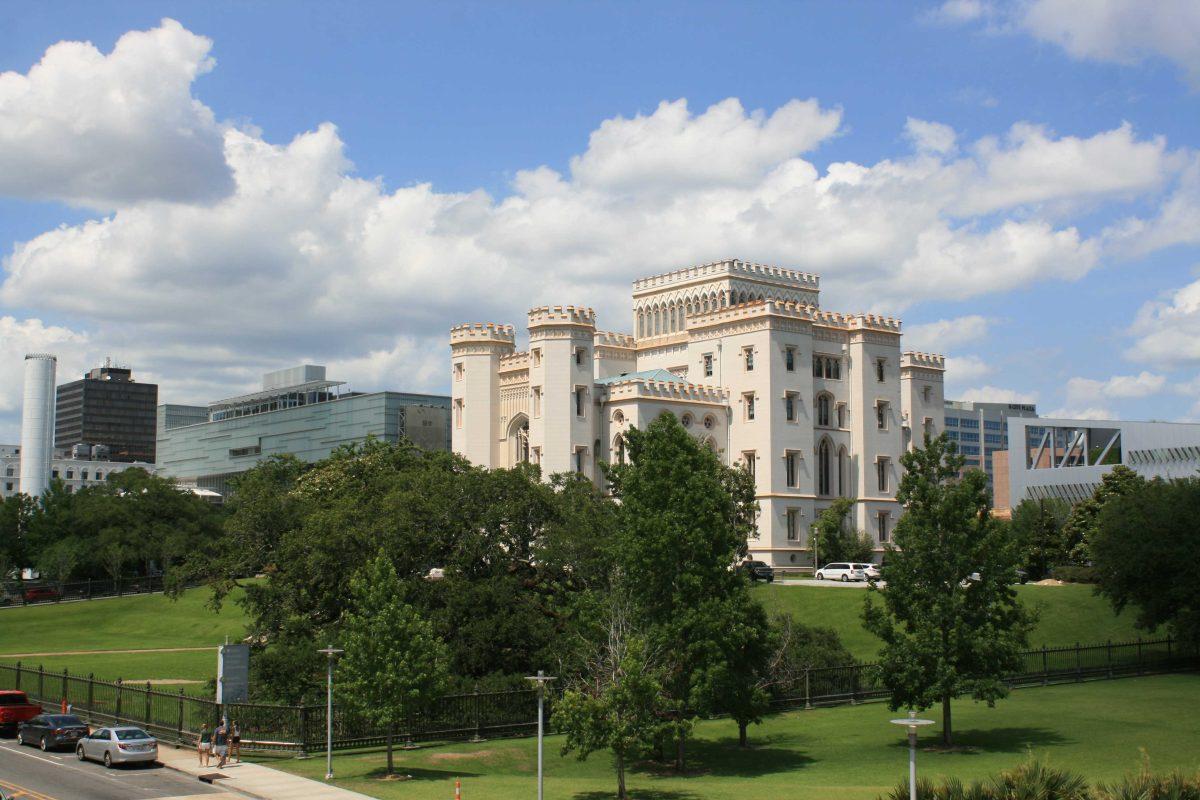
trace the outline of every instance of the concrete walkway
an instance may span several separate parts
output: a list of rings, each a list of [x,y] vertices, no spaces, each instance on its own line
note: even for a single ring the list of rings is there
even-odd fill
[[[210,767],[200,767],[195,748],[176,748],[164,745],[159,748],[159,761],[167,768],[195,776],[217,774],[224,776],[213,781],[211,785],[261,800],[373,800],[368,796],[249,762],[231,763],[218,770],[214,758]]]

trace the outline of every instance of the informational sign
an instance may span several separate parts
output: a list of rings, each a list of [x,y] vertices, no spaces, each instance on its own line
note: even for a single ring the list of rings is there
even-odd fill
[[[216,701],[222,704],[244,702],[248,701],[249,677],[249,646],[245,644],[226,644],[219,647],[217,689]]]

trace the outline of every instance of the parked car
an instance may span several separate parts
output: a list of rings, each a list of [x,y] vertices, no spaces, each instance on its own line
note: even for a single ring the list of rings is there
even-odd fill
[[[866,576],[861,568],[857,565],[846,562],[836,562],[827,564],[816,571],[815,576],[817,580],[838,580],[842,582],[859,581],[866,581]]]
[[[872,563],[852,563],[850,567],[857,568],[862,570],[867,580],[878,580],[881,574],[879,566]]]
[[[28,721],[41,714],[42,710],[40,706],[29,702],[25,692],[14,690],[0,690],[0,730],[6,735],[12,735],[17,732],[21,723]]]
[[[764,562],[760,561],[744,561],[738,565],[738,570],[747,576],[751,582],[755,582],[759,580],[764,580],[768,582],[773,582],[774,578],[774,572],[772,568]]]
[[[50,601],[59,599],[60,593],[52,587],[46,586],[35,586],[24,589],[24,598],[26,602]]]
[[[89,734],[89,727],[78,716],[67,714],[42,714],[20,724],[17,736],[18,743],[24,745],[37,745],[44,751],[61,747],[74,747],[81,738]]]
[[[78,741],[76,753],[79,760],[99,760],[109,769],[115,764],[130,763],[154,763],[157,759],[157,742],[148,732],[133,726],[116,726],[99,729]]]

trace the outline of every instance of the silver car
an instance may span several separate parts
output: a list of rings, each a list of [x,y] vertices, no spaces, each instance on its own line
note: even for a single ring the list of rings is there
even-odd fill
[[[135,726],[115,726],[98,729],[80,740],[76,747],[76,753],[79,760],[95,760],[102,761],[106,767],[126,763],[152,763],[156,761],[158,752],[157,742],[149,733]]]

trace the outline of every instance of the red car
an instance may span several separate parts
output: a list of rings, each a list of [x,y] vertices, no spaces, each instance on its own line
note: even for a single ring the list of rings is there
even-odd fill
[[[26,694],[22,691],[10,690],[0,690],[0,730],[7,735],[14,735],[20,723],[28,721],[40,715],[42,711],[41,706],[29,702]]]
[[[38,587],[30,587],[24,590],[24,598],[26,602],[31,602],[57,600],[60,596],[58,591],[52,587],[44,586]]]

